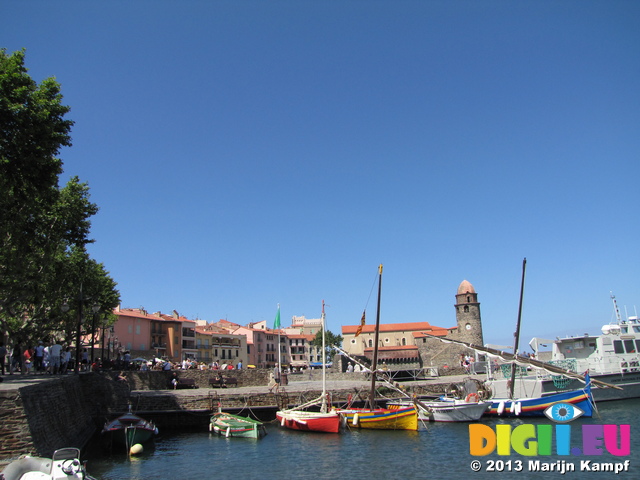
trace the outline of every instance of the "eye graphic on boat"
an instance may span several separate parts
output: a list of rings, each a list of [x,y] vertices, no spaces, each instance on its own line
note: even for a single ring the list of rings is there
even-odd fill
[[[551,420],[560,423],[564,423],[572,421],[583,415],[583,410],[576,406],[565,402],[558,402],[546,408],[544,411],[545,416]]]

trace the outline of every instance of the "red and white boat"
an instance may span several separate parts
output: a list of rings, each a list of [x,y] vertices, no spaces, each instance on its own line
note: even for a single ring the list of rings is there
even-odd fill
[[[340,428],[340,416],[336,411],[322,412],[318,412],[290,409],[292,410],[277,411],[276,416],[281,425],[292,430],[309,431],[331,433],[338,433]]]
[[[321,432],[328,433],[339,433],[341,418],[339,414],[328,406],[326,390],[326,355],[323,355],[323,389],[321,397],[315,400],[291,409],[287,409],[276,412],[276,417],[282,426],[293,430]],[[324,301],[322,301],[322,352],[325,353],[325,322]],[[320,412],[305,410],[307,408],[320,405]]]

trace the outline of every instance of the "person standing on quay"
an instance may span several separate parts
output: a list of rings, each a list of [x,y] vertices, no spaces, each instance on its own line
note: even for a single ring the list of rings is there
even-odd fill
[[[12,351],[10,367],[10,374],[17,370],[17,367],[20,367],[21,373],[25,374],[24,370],[24,366],[22,364],[22,348],[20,342],[21,341],[17,341]]]
[[[62,374],[66,374],[68,369],[68,366],[71,359],[71,347],[67,346],[61,354],[61,360],[60,373]]]
[[[33,361],[34,372],[38,372],[42,371],[43,367],[44,355],[44,346],[41,340],[35,348],[35,354],[32,361]]]
[[[50,373],[54,375],[60,373],[60,365],[62,350],[62,346],[58,343],[56,339],[54,339],[51,346],[49,348],[49,355]]]

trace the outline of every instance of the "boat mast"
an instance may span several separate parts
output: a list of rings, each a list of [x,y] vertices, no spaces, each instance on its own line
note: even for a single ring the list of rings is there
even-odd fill
[[[374,339],[374,345],[373,360],[371,372],[371,387],[369,403],[372,411],[375,409],[375,393],[376,375],[378,355],[379,328],[380,322],[381,287],[383,266],[384,265],[379,264],[379,282],[378,293],[377,308],[376,323]]]
[[[522,310],[524,287],[525,280],[526,260],[524,257],[522,267],[522,275],[520,295],[518,315],[516,330],[514,334],[514,358],[517,358],[519,345],[520,327]],[[516,370],[517,366],[515,362],[511,366],[511,376],[509,388],[509,398],[513,398],[514,392]]]
[[[278,303],[277,319],[278,337],[278,383],[281,383],[282,379],[282,375],[281,352],[281,338],[280,309],[280,304]],[[274,329],[275,327],[277,325],[274,325]]]
[[[321,413],[327,413],[328,409],[327,407],[326,392],[326,361],[325,338],[325,304],[323,299],[322,302],[322,313],[321,318],[322,340],[322,398]]]

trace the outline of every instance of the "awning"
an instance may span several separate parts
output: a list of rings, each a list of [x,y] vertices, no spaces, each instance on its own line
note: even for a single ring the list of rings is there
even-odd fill
[[[417,350],[390,350],[386,351],[378,351],[378,360],[386,360],[409,359],[407,360],[419,359],[419,354]],[[365,351],[365,356],[370,359],[374,358],[373,357],[373,350]]]

